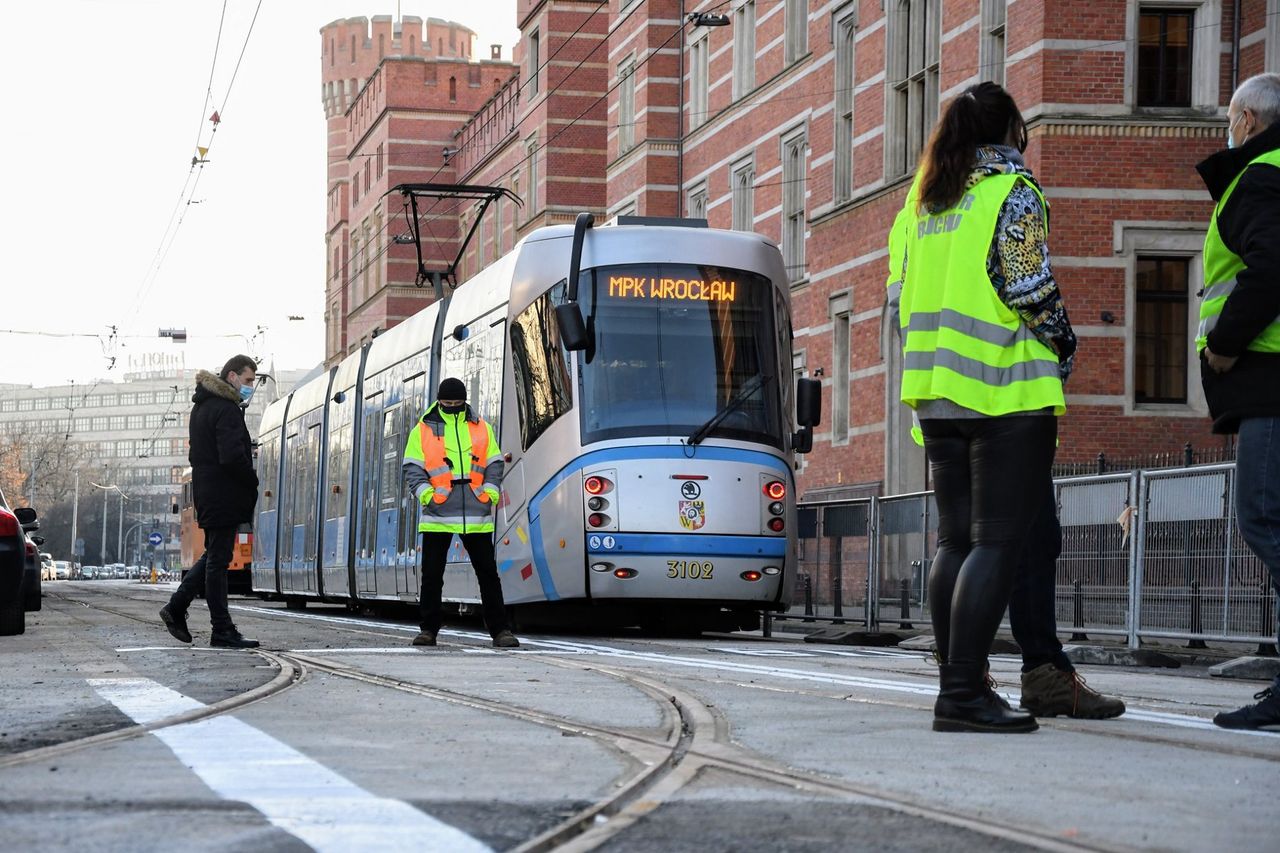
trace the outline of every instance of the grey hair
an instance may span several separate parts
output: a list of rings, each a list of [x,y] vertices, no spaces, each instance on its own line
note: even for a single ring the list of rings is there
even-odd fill
[[[1268,127],[1280,121],[1280,73],[1262,73],[1249,78],[1240,85],[1231,100],[1240,110],[1247,109],[1253,112],[1262,127]]]

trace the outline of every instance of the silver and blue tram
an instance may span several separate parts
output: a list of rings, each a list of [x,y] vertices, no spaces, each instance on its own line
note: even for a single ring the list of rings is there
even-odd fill
[[[463,380],[471,407],[493,424],[506,458],[506,474],[496,520],[496,554],[506,603],[580,615],[585,607],[616,622],[642,624],[678,618],[683,628],[751,628],[762,611],[788,607],[797,565],[794,453],[808,451],[819,405],[816,380],[792,381],[792,335],[787,277],[777,246],[757,235],[673,225],[619,225],[590,229],[587,222],[539,229],[474,278],[270,406],[261,423],[253,588],[301,607],[308,599],[348,603],[416,602],[419,588],[418,507],[400,478],[406,437],[445,376]],[[466,609],[479,601],[479,589],[457,539],[445,573],[444,598]],[[566,305],[578,321],[565,326]]]

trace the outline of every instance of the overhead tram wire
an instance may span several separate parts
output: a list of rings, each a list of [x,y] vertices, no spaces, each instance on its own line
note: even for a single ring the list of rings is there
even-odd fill
[[[203,157],[199,157],[188,173],[189,189],[185,190],[185,205],[181,196],[175,210],[182,211],[171,231],[165,232],[169,243],[162,242],[163,251],[143,282],[135,301],[130,323],[135,320],[157,279],[170,250],[176,241],[177,236],[193,201],[204,167]],[[258,0],[254,13],[244,39],[220,108],[215,111],[220,121],[214,122],[205,154],[212,148],[220,122],[227,105],[262,6],[262,0]],[[214,64],[211,68],[209,89],[206,95],[205,110],[212,99],[211,91],[213,75],[220,46],[222,26],[221,20],[215,48]],[[192,170],[195,174],[195,180],[191,181]],[[197,148],[200,141],[197,135]],[[224,16],[226,4],[224,0]]]

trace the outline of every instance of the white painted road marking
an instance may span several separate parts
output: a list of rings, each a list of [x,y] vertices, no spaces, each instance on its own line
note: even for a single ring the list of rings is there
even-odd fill
[[[560,650],[572,654],[589,654],[683,667],[767,676],[778,678],[927,696],[937,696],[937,686],[882,678],[803,670],[734,661],[686,657],[658,652],[630,650],[588,643],[559,640],[544,640],[521,637],[522,644]],[[1130,707],[1119,720],[1128,722],[1138,721],[1233,735],[1280,737],[1280,732],[1226,729],[1214,725],[1210,719],[1180,714],[1137,709]],[[417,633],[418,628],[357,619],[350,619],[253,607],[235,606],[231,608],[269,616],[312,620]],[[439,634],[489,642],[491,637],[484,633],[445,629]],[[1010,691],[1002,694],[1016,707],[1020,697],[1019,693]]]
[[[214,792],[224,799],[245,802],[263,814],[269,822],[319,851],[338,853],[355,850],[402,851],[442,850],[480,853],[491,849],[471,836],[424,813],[402,801],[374,795],[280,741],[231,716],[218,716],[152,731]],[[200,702],[148,679],[90,679],[90,685],[103,697],[141,725],[204,707]]]

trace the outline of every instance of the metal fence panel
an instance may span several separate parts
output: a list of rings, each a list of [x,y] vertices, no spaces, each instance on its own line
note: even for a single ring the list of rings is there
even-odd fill
[[[867,622],[867,568],[870,563],[870,498],[848,501],[808,505],[799,507],[798,529],[800,556],[792,607],[787,618],[817,616],[826,620]]]
[[[886,624],[906,628],[928,626],[929,620],[927,593],[928,573],[937,544],[937,509],[933,494],[927,493],[881,498],[876,501],[875,529],[877,536],[876,569],[873,576],[874,580],[871,627]]]
[[[1275,600],[1267,570],[1242,541],[1234,513],[1234,465],[1214,465],[1143,473],[1144,507],[1142,530],[1142,565],[1139,634],[1151,636],[1242,641],[1265,643],[1275,641]]]
[[[1062,536],[1062,549],[1056,566],[1056,614],[1060,633],[1085,634],[1089,633],[1130,635],[1131,631],[1132,557],[1134,526],[1128,508],[1136,506],[1136,478],[1131,473],[1064,478],[1054,481]]]

